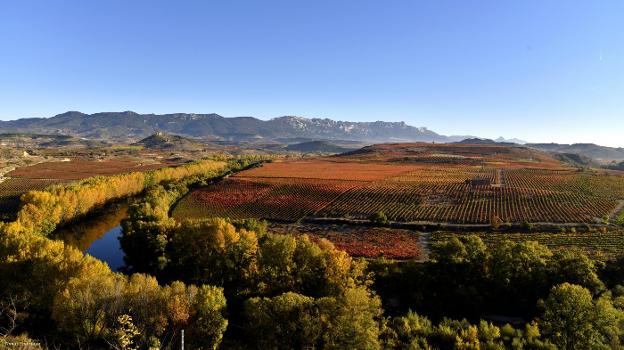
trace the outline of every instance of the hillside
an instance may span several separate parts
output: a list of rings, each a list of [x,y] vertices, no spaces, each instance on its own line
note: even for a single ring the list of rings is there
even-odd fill
[[[615,163],[615,162],[606,166],[609,169],[615,170],[624,171],[624,160],[623,162]]]
[[[484,166],[489,164],[493,165],[507,163],[529,168],[555,168],[566,167],[563,163],[555,159],[548,153],[518,145],[502,144],[498,143],[492,144],[478,144],[460,143],[442,144],[420,143],[400,143],[396,144],[379,144],[364,147],[360,149],[342,154],[335,157],[346,159],[355,159],[361,161],[383,161],[407,163],[480,165]]]
[[[402,122],[359,122],[337,121],[329,119],[307,118],[288,116],[271,119],[266,121],[250,117],[225,118],[217,114],[192,114],[182,113],[158,115],[154,114],[140,114],[133,112],[111,112],[88,114],[73,111],[60,114],[50,118],[32,118],[7,121],[0,121],[0,132],[19,132],[57,134],[64,134],[93,139],[118,140],[135,140],[147,137],[157,132],[162,132],[207,139],[242,141],[259,139],[302,138],[330,140],[336,139],[373,142],[408,141],[435,141],[439,142],[456,141],[457,138],[444,136],[427,129],[414,127]]]
[[[572,153],[553,153],[553,157],[558,160],[576,167],[599,167],[600,165],[596,161],[589,157],[580,154]]]
[[[286,148],[287,151],[307,153],[342,153],[355,150],[352,148],[348,148],[344,147],[325,141],[312,141],[310,142],[305,142],[296,144],[288,145]]]
[[[159,132],[132,144],[134,146],[140,146],[147,149],[170,150],[196,150],[203,149],[205,145],[197,141],[177,135],[172,135]]]
[[[2,133],[0,136],[0,146],[20,148],[82,148],[105,147],[111,145],[106,142],[95,140],[90,140],[67,135],[57,134],[39,134],[17,133]]]
[[[517,144],[516,142],[506,141],[505,139],[501,138],[500,138],[496,140],[477,138],[468,138],[454,143],[459,144],[471,144],[492,145],[507,145],[512,146]]]
[[[624,148],[615,148],[585,143],[575,144],[538,143],[531,144],[525,146],[544,151],[562,153],[571,153],[578,154],[598,160],[602,161],[619,160],[624,160]]]

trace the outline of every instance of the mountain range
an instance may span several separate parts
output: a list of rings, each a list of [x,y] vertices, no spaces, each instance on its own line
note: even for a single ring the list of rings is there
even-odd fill
[[[518,139],[509,139],[499,138],[495,140],[479,139],[473,136],[445,136],[423,127],[415,127],[402,122],[360,122],[338,121],[325,118],[306,118],[294,116],[287,116],[264,120],[251,117],[238,117],[228,118],[215,114],[198,114],[186,113],[164,114],[139,114],[131,111],[121,112],[106,112],[91,114],[71,111],[48,118],[26,118],[8,121],[0,121],[0,133],[67,135],[85,141],[106,141],[126,143],[133,143],[159,133],[174,134],[193,138],[198,141],[249,142],[292,144],[319,141],[342,142],[346,141],[364,143],[415,142],[457,142],[467,139],[469,143],[496,143],[525,144],[525,146],[554,153],[578,154],[601,161],[624,160],[624,149],[600,146],[593,144],[530,144]],[[328,149],[329,145],[304,144],[303,149],[316,148]],[[172,139],[170,144],[175,144],[181,141]]]
[[[370,143],[381,142],[399,142],[406,141],[447,142],[458,141],[468,136],[444,136],[423,127],[414,127],[402,122],[360,122],[338,121],[328,119],[287,116],[275,118],[266,121],[251,117],[240,117],[228,118],[215,114],[194,114],[182,113],[158,115],[154,114],[140,114],[133,112],[110,112],[87,114],[73,111],[60,114],[50,118],[30,118],[7,121],[0,121],[0,132],[9,132],[61,134],[100,140],[131,140],[136,141],[158,132],[164,132],[208,140],[237,141],[288,139],[304,138],[309,139],[365,141]]]

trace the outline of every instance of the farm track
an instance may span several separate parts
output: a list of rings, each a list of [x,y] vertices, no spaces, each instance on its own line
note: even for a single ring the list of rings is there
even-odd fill
[[[496,174],[494,178],[495,181],[494,182],[492,185],[492,187],[499,187],[497,188],[503,187],[504,183],[503,178],[504,180],[504,173],[502,169],[496,169]]]
[[[419,242],[423,250],[422,257],[423,258],[418,261],[424,261],[428,260],[430,252],[430,246],[431,232],[421,232],[419,238]]]

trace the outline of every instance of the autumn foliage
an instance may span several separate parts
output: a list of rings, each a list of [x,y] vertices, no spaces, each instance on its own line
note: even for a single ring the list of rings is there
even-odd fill
[[[3,229],[9,232],[27,232],[48,235],[60,224],[68,222],[111,200],[140,193],[148,186],[167,181],[173,181],[196,175],[209,176],[216,176],[227,169],[228,163],[224,161],[205,160],[192,164],[171,168],[167,168],[146,172],[136,172],[106,177],[100,177],[90,178],[73,184],[53,186],[41,191],[32,191],[23,195],[21,199],[21,208],[17,216],[17,220],[6,225]]]

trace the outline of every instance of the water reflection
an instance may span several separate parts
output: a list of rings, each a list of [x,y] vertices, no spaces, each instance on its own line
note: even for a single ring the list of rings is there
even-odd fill
[[[124,265],[123,260],[124,254],[120,247],[118,238],[121,233],[120,223],[126,216],[128,208],[128,203],[119,203],[113,205],[109,208],[93,216],[81,221],[60,229],[55,232],[54,236],[68,244],[73,246],[107,263],[112,270],[117,270]]]

